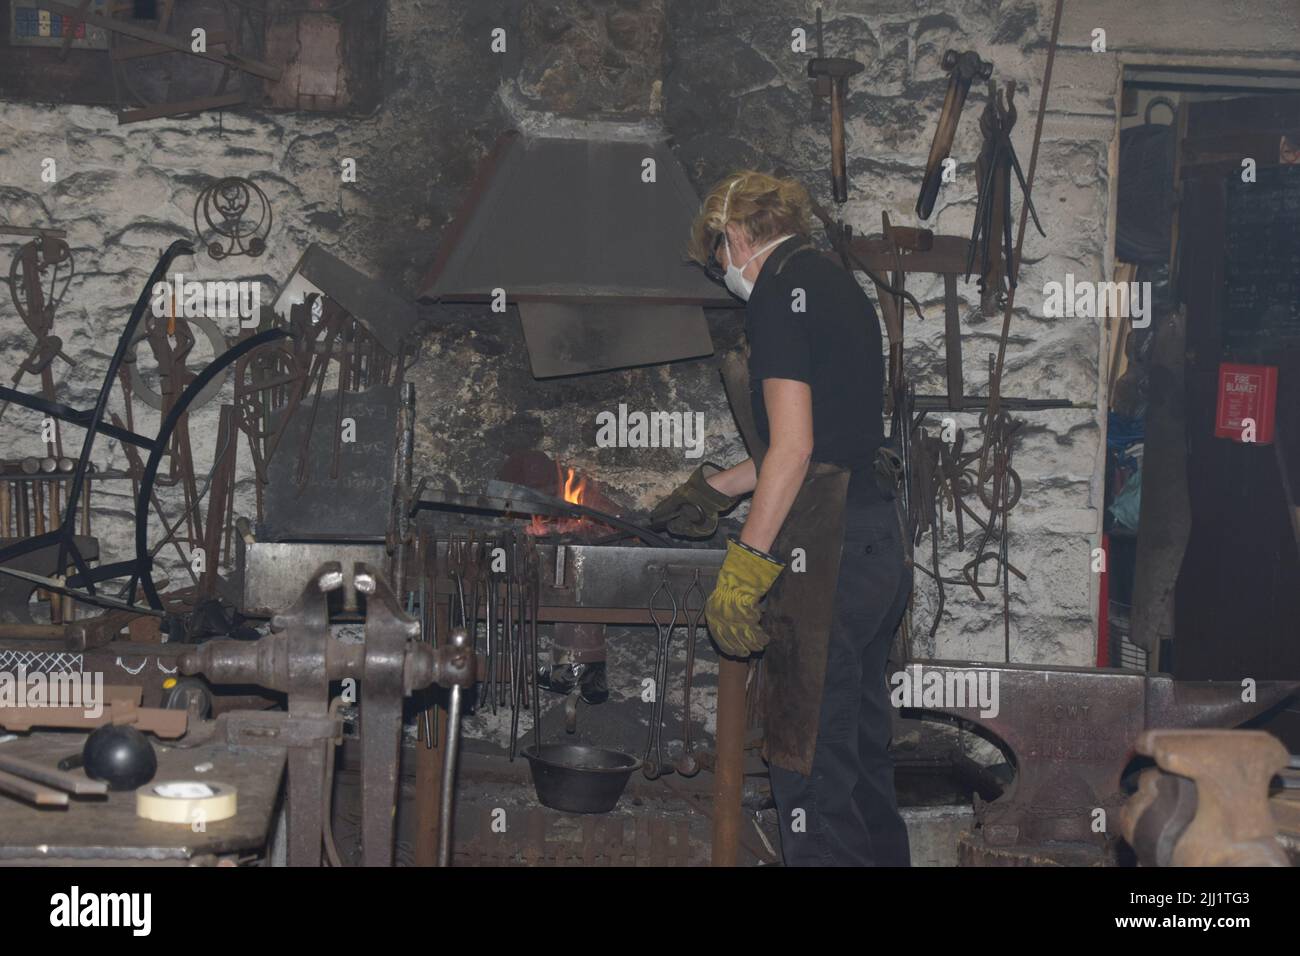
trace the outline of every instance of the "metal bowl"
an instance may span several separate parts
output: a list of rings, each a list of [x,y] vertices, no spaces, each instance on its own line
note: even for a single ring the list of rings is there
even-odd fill
[[[528,746],[521,752],[528,759],[538,799],[543,805],[558,810],[575,813],[607,813],[616,806],[631,776],[641,765],[641,759],[618,751],[577,744],[545,744],[540,747]]]

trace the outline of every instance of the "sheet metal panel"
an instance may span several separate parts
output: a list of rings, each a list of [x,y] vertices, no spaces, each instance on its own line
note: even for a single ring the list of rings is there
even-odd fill
[[[666,362],[711,355],[714,349],[702,307],[686,305],[598,304],[575,305],[551,302],[525,302],[518,305],[533,375],[539,379]]]
[[[512,136],[485,163],[485,174],[472,188],[469,202],[445,234],[453,248],[440,253],[420,295],[432,299],[476,299],[489,297],[494,289],[503,288],[510,300],[598,297],[686,304],[736,305],[735,301],[686,259],[685,246],[699,200],[667,143]],[[647,160],[654,160],[654,182],[643,181]]]

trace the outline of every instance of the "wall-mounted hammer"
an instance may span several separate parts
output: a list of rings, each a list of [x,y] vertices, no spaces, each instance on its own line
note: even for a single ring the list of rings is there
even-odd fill
[[[944,55],[941,66],[950,73],[949,85],[927,162],[921,190],[916,207],[918,218],[928,219],[932,212],[941,183],[943,161],[949,154],[963,107],[974,78],[990,79],[994,64],[983,60],[973,51],[959,52],[949,49]]]
[[[833,196],[836,203],[844,203],[847,198],[847,184],[844,117],[844,105],[848,78],[865,69],[863,64],[855,60],[837,57],[826,57],[819,55],[808,63],[808,75],[817,80],[816,92],[827,89],[831,104],[831,139]]]

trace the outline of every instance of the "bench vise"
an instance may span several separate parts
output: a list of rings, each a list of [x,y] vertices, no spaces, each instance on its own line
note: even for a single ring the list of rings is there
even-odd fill
[[[333,742],[341,735],[340,722],[330,705],[331,682],[350,679],[360,684],[362,775],[362,865],[391,867],[393,859],[393,820],[398,788],[403,699],[432,683],[455,690],[474,686],[478,660],[463,636],[437,648],[420,640],[420,623],[403,612],[386,578],[359,561],[347,575],[339,562],[326,562],[311,576],[294,605],[276,614],[271,621],[272,634],[255,641],[213,640],[181,656],[179,668],[186,675],[204,674],[212,683],[253,684],[288,694],[288,713],[237,713],[225,715],[227,743],[243,746],[276,742],[288,747],[288,861],[290,866],[320,866],[324,821],[322,787],[334,758]],[[342,591],[344,608],[357,608],[357,594],[366,595],[365,642],[345,645],[331,634],[329,596]],[[458,721],[453,717],[447,729],[448,774],[453,773]]]

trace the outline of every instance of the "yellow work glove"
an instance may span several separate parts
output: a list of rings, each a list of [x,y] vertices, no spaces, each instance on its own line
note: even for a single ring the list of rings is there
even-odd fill
[[[760,612],[757,605],[772,586],[785,566],[769,555],[733,540],[728,542],[727,555],[720,569],[715,586],[706,603],[705,612],[709,630],[719,648],[730,656],[745,657],[761,651],[771,638],[759,627]]]

